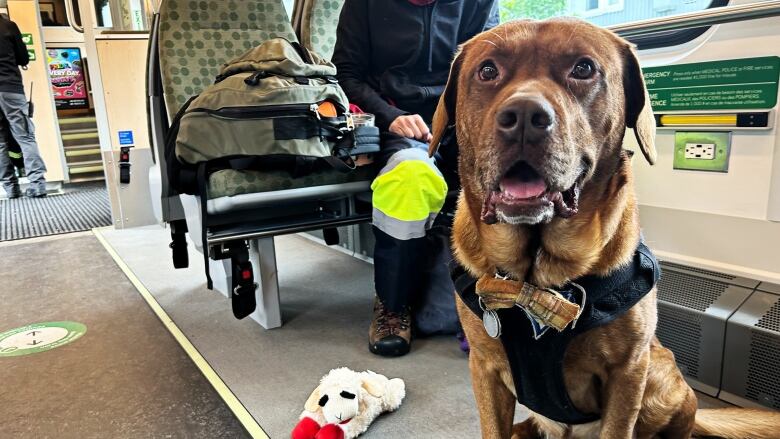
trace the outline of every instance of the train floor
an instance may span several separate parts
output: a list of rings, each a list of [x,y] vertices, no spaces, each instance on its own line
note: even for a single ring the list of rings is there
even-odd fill
[[[0,247],[0,273],[2,297],[0,339],[0,412],[1,436],[7,438],[172,437],[193,436],[222,438],[248,437],[238,420],[137,292],[92,233],[60,235],[57,239],[19,241]]]
[[[220,293],[205,289],[201,258],[192,250],[189,269],[174,270],[170,261],[167,230],[154,226],[124,230],[98,229],[90,232],[0,243],[0,301],[0,380],[4,403],[0,408],[3,437],[25,438],[116,437],[289,437],[304,403],[322,375],[339,366],[371,371],[406,380],[407,396],[399,410],[379,418],[364,436],[380,438],[433,438],[478,437],[478,419],[469,381],[467,358],[452,335],[414,340],[411,354],[391,359],[376,357],[366,347],[372,300],[372,265],[297,235],[276,238],[283,327],[267,331],[250,319],[236,320],[232,315],[229,301]],[[701,406],[724,405],[718,400],[701,397]],[[4,346],[15,336],[16,349]],[[2,337],[14,328],[21,328],[15,335]],[[523,418],[523,408],[518,409],[517,420]],[[58,321],[48,326],[31,324]]]

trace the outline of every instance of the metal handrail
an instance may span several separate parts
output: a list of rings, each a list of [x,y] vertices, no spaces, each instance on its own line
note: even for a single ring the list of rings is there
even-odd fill
[[[750,4],[718,7],[687,13],[632,22],[609,26],[606,27],[624,38],[666,31],[680,30],[726,23],[771,17],[780,15],[780,0],[772,0],[763,2],[755,2]]]
[[[76,24],[75,17],[72,5],[72,0],[65,0],[64,2],[66,13],[66,17],[69,24],[75,31],[80,33],[84,33],[84,29],[83,26]]]

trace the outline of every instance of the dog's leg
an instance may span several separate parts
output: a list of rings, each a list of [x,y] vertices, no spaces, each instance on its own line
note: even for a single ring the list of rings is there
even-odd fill
[[[472,345],[469,361],[473,389],[480,417],[482,435],[483,439],[494,438],[501,439],[510,437],[515,408],[515,397],[506,384],[507,379],[511,381],[511,377],[506,376],[510,373],[497,365],[495,358],[491,358],[478,350],[474,350]]]
[[[629,439],[633,437],[634,430],[642,404],[650,360],[650,353],[648,349],[638,357],[636,361],[625,362],[609,370],[609,375],[607,379],[604,395],[606,400],[602,414],[602,425],[600,437],[614,439]]]
[[[458,296],[457,301],[459,317],[470,346],[469,365],[473,390],[480,418],[482,437],[486,439],[505,439],[511,437],[516,399],[512,392],[513,384],[505,352],[500,342],[487,336],[481,321],[466,307]]]
[[[683,403],[678,409],[677,413],[673,417],[669,424],[660,434],[661,437],[667,439],[687,439],[691,437],[695,426],[695,418],[698,402],[695,394],[692,389],[688,388],[687,394]]]

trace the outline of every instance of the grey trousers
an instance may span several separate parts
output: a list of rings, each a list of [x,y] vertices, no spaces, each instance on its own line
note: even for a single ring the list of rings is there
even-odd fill
[[[39,152],[35,137],[35,129],[32,121],[28,116],[28,103],[24,94],[16,93],[0,92],[0,127],[6,124],[10,129],[10,133],[0,128],[0,182],[8,194],[19,184],[8,154],[9,134],[13,137],[20,146],[24,159],[24,167],[32,188],[38,191],[45,191],[45,182],[44,175],[46,168]]]

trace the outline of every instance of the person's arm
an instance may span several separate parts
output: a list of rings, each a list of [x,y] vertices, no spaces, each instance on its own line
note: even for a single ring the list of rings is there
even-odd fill
[[[499,11],[499,0],[475,0],[475,8],[465,26],[466,31],[465,34],[460,34],[463,38],[461,42],[465,41],[484,31],[490,30],[498,25],[500,20]]]
[[[390,105],[365,81],[368,74],[367,64],[370,62],[371,56],[369,20],[366,0],[346,0],[341,12],[337,32],[337,40],[332,59],[337,68],[337,75],[340,84],[350,101],[365,111],[374,114],[376,118],[376,125],[383,131],[387,131],[391,123],[399,116],[407,114],[406,112]]]
[[[10,22],[11,33],[10,37],[13,46],[16,64],[20,66],[25,66],[29,64],[30,59],[25,45],[22,39],[20,31],[18,27],[14,22]]]
[[[482,30],[485,31],[491,29],[495,27],[500,23],[499,6],[499,0],[492,0],[492,5],[487,21],[484,25]]]

